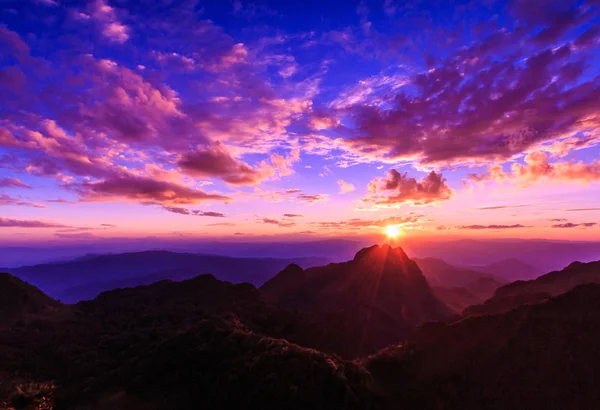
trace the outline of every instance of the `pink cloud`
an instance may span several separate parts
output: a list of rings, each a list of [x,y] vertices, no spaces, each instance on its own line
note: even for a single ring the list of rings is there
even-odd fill
[[[102,35],[110,41],[118,43],[124,43],[130,38],[130,29],[119,21],[116,10],[112,7],[104,0],[93,0],[90,6],[89,15],[99,24]]]
[[[527,185],[542,179],[548,179],[554,181],[558,181],[588,183],[600,180],[600,161],[587,164],[582,162],[562,161],[551,163],[547,154],[543,152],[535,152],[526,155],[524,159],[525,164],[516,163],[512,165],[511,171],[506,172],[499,166],[494,166],[488,167],[488,171],[481,174],[470,174],[468,178],[473,181],[479,182],[490,181],[509,181],[521,183]]]
[[[368,184],[368,189],[369,195],[362,201],[382,206],[396,206],[405,203],[411,203],[414,205],[424,205],[447,200],[451,198],[453,194],[452,190],[447,184],[441,173],[437,173],[432,171],[420,181],[392,169],[389,173],[389,177],[376,178]]]
[[[311,224],[324,228],[347,229],[379,228],[385,227],[391,225],[411,225],[421,221],[426,215],[411,214],[403,217],[391,217],[375,220],[366,220],[358,218],[346,220],[347,221],[327,222],[315,222]]]
[[[345,181],[340,179],[337,182],[340,187],[339,193],[343,194],[354,191],[356,189],[354,185]]]

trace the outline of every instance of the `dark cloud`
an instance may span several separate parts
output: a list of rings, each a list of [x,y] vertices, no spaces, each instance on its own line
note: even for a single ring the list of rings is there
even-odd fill
[[[154,202],[166,204],[193,204],[208,201],[226,201],[231,198],[218,194],[208,193],[201,190],[188,187],[171,182],[156,180],[149,178],[130,176],[125,176],[93,182],[86,182],[67,186],[76,190],[84,201],[130,200],[140,202]]]
[[[21,181],[20,179],[16,178],[2,178],[4,179],[0,179],[0,188],[16,187],[21,188],[26,188],[31,189],[31,186],[28,185]]]
[[[55,233],[54,235],[60,238],[65,239],[97,239],[98,237],[88,232],[84,232],[80,233]]]
[[[584,227],[584,228],[597,226],[599,224],[594,222],[580,223],[572,223],[568,222],[570,223],[556,224],[552,225],[552,228],[569,228]]]
[[[176,207],[163,206],[163,210],[164,209],[170,212],[185,215],[201,216],[212,217],[226,217],[223,213],[208,211],[192,210],[186,208]]]
[[[219,143],[202,150],[184,154],[177,164],[186,172],[197,177],[218,177],[229,183],[237,185],[249,185],[256,184],[261,178],[260,173],[248,165],[235,159]]]
[[[475,208],[470,208],[473,210],[488,210],[507,209],[517,208],[526,207],[530,205],[525,204],[523,205],[512,205],[492,206]]]
[[[449,199],[453,196],[453,191],[447,184],[441,173],[437,173],[433,171],[419,181],[412,177],[408,177],[406,173],[402,174],[393,168],[389,173],[389,177],[376,178],[369,183],[368,187],[369,195],[362,201],[379,205],[386,205],[391,206],[404,203],[411,203],[415,205],[424,205]]]
[[[524,228],[528,227],[521,224],[505,225],[499,225],[493,224],[495,225],[465,225],[457,226],[454,228],[461,229],[473,230],[496,229],[509,229]]]
[[[38,208],[46,208],[46,206],[44,205],[31,202],[27,201],[17,198],[15,198],[5,194],[0,194],[0,206],[4,205],[5,206],[15,205],[20,206],[26,206]]]
[[[575,208],[571,209],[567,209],[564,211],[573,212],[578,212],[595,211],[600,211],[600,208]]]
[[[299,214],[293,214],[287,213],[283,215],[283,217],[288,218],[292,218],[303,217],[303,215]]]
[[[31,228],[69,228],[68,226],[61,224],[36,220],[18,220],[6,218],[0,218],[0,227],[8,227]]]
[[[282,227],[290,227],[296,225],[294,222],[289,221],[280,221],[275,219],[267,218],[263,218],[261,223],[276,225]]]

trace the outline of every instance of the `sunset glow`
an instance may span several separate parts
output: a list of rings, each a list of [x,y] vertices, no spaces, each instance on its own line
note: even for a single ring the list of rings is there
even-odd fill
[[[390,225],[391,226],[387,226],[385,230],[386,235],[390,238],[395,238],[401,235],[401,232],[396,226]]]
[[[527,7],[519,1],[413,3],[374,1],[341,2],[334,8],[312,1],[300,10],[288,2],[185,2],[167,7],[148,2],[46,0],[2,2],[0,13],[0,242],[56,241],[60,243],[131,238],[218,238],[251,240],[278,237],[301,239],[373,235],[392,225],[414,237],[449,238],[529,238],[593,240],[600,239],[600,83],[599,6],[588,2],[539,2]]]

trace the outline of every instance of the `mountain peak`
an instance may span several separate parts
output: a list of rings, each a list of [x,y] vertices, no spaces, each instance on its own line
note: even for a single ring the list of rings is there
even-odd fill
[[[364,248],[357,252],[353,260],[356,262],[367,258],[371,259],[376,257],[382,260],[384,260],[392,258],[396,258],[402,260],[409,260],[408,256],[401,247],[394,248],[390,245],[386,243],[380,246],[376,244],[372,246]]]

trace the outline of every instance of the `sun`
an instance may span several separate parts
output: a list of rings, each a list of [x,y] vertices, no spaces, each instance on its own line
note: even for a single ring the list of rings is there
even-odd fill
[[[395,226],[391,225],[385,228],[385,232],[388,237],[391,238],[396,238],[401,235],[401,231]]]

